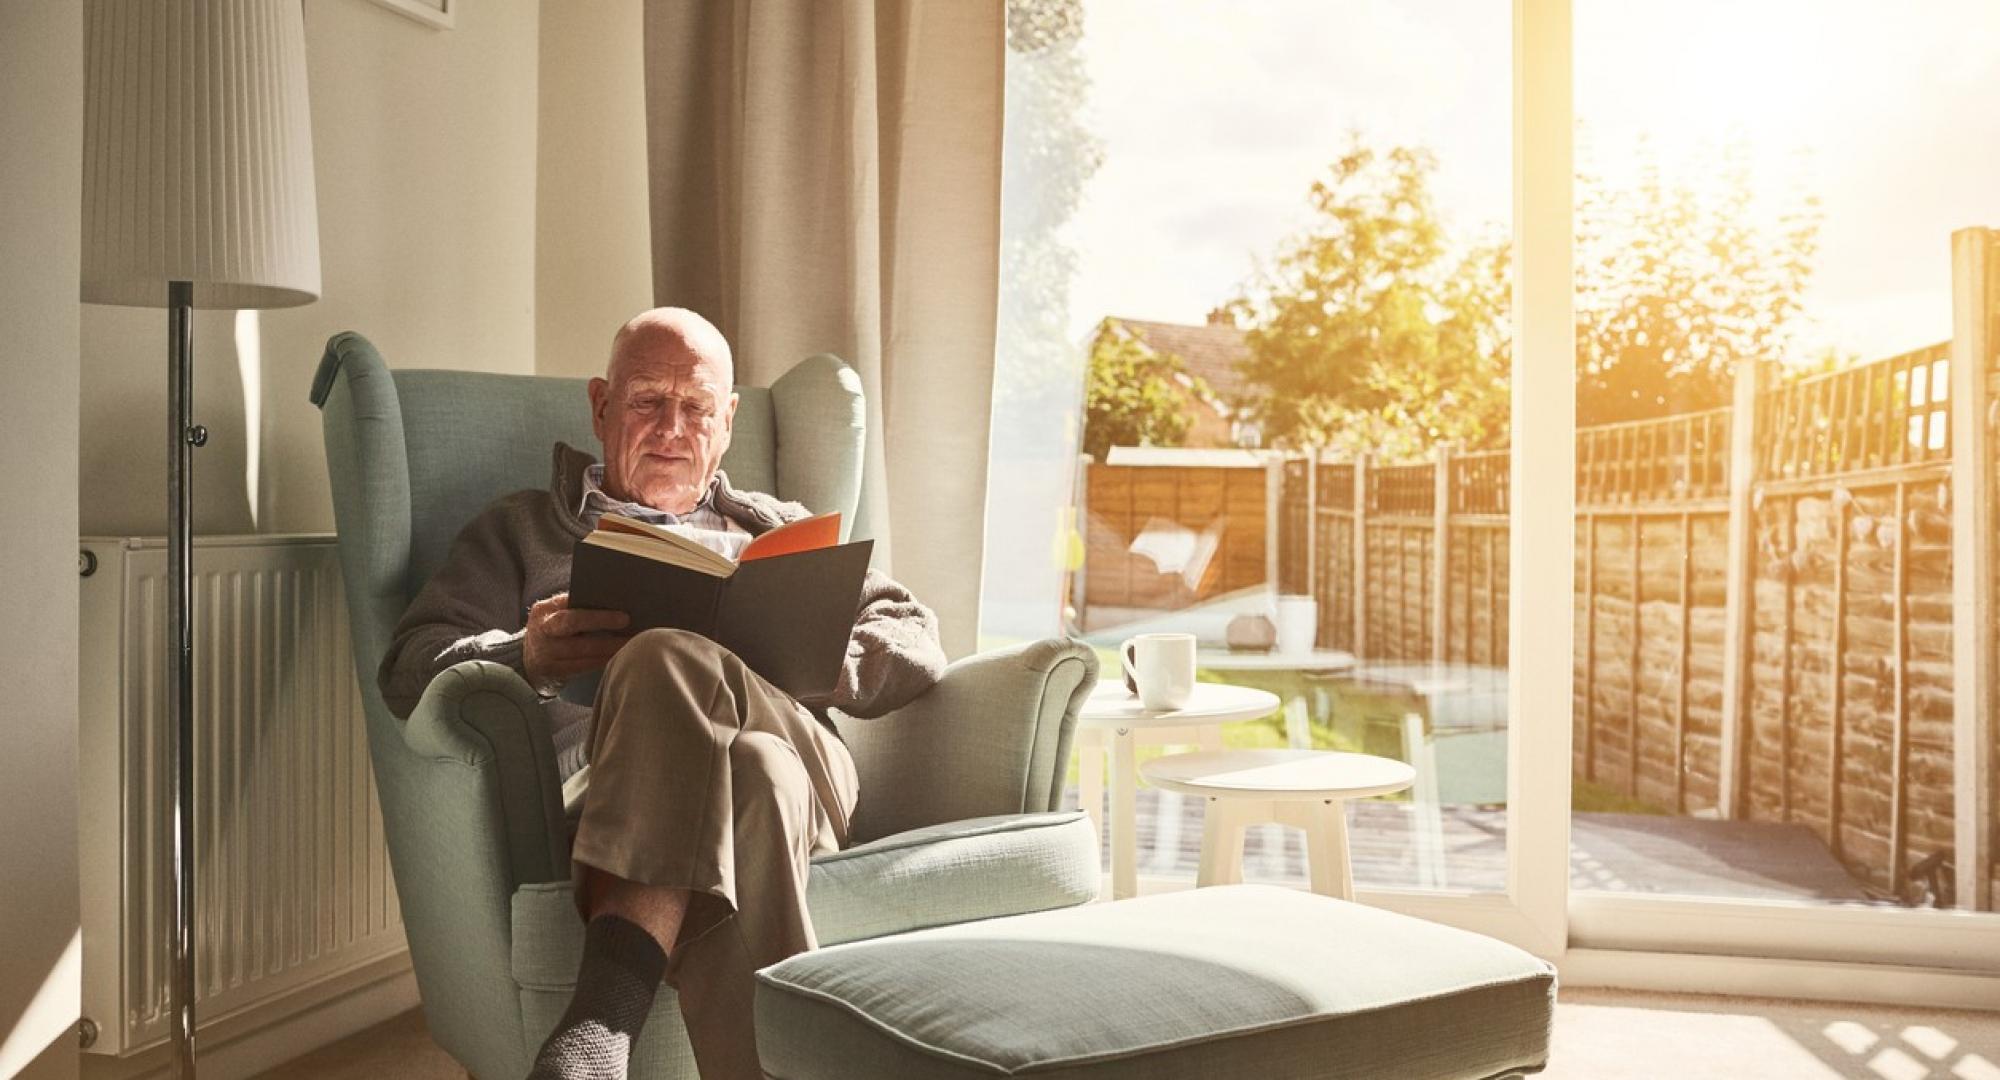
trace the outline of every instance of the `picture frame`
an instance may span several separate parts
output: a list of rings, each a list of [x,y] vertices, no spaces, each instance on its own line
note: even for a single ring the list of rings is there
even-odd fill
[[[379,5],[413,20],[437,29],[453,30],[460,0],[373,0]]]

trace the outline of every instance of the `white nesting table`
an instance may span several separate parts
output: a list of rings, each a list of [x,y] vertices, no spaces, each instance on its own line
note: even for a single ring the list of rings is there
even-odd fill
[[[1192,741],[1212,750],[1221,750],[1219,724],[1257,719],[1279,710],[1278,696],[1264,690],[1199,682],[1186,708],[1168,711],[1146,711],[1117,678],[1100,681],[1080,711],[1078,737],[1081,804],[1103,836],[1105,824],[1102,809],[1106,750],[1111,756],[1110,844],[1112,856],[1112,892],[1114,900],[1136,896],[1136,791],[1137,787],[1136,748],[1141,741],[1154,744]],[[1197,729],[1193,740],[1186,738],[1188,728]]]
[[[1365,754],[1288,749],[1256,749],[1178,754],[1151,760],[1140,771],[1155,787],[1205,798],[1204,832],[1197,886],[1241,883],[1244,828],[1249,825],[1272,821],[1305,829],[1312,891],[1339,899],[1352,899],[1353,890],[1344,802],[1348,799],[1386,794],[1411,787],[1416,771],[1407,763]]]
[[[1203,649],[1198,652],[1197,667],[1206,670],[1253,673],[1262,672],[1300,672],[1318,676],[1329,676],[1350,672],[1356,665],[1356,657],[1345,651],[1318,649],[1297,653],[1245,650]],[[1305,695],[1302,690],[1293,694],[1285,703],[1285,724],[1288,746],[1299,749],[1311,749],[1310,717]]]

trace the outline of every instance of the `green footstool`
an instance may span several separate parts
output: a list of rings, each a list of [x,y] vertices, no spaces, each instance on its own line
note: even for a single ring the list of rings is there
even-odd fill
[[[755,996],[760,1055],[773,1080],[1028,1077],[1069,1080],[1217,1078],[1491,1078],[1540,1071],[1546,1063],[1555,992],[1554,969],[1519,949],[1480,935],[1313,894],[1269,886],[1227,886],[985,921],[835,946],[800,955],[760,972]]]

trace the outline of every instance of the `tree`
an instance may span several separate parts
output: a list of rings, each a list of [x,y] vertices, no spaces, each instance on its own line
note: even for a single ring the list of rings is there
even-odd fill
[[[1111,446],[1179,446],[1192,424],[1192,411],[1209,392],[1203,380],[1185,375],[1185,362],[1177,355],[1155,353],[1139,343],[1115,321],[1106,319],[1094,337],[1088,362],[1083,451],[1101,462]]]
[[[1448,243],[1427,184],[1436,162],[1426,149],[1398,146],[1378,153],[1356,137],[1308,193],[1316,217],[1311,227],[1286,243],[1275,260],[1230,307],[1246,329],[1250,357],[1240,367],[1258,392],[1241,403],[1275,444],[1367,450],[1390,456],[1418,456],[1440,441],[1483,447],[1505,439],[1508,404],[1508,253],[1502,244],[1478,244],[1455,253]]]
[[[1231,305],[1246,330],[1251,356],[1241,370],[1258,391],[1244,404],[1276,443],[1371,452],[1392,459],[1422,458],[1440,441],[1471,447],[1504,445],[1509,427],[1510,265],[1505,242],[1450,243],[1428,190],[1435,161],[1426,149],[1397,146],[1378,152],[1355,138],[1308,194],[1316,218]],[[1726,405],[1737,358],[1784,359],[1795,347],[1802,303],[1819,242],[1820,202],[1797,185],[1781,199],[1756,197],[1745,147],[1728,145],[1716,159],[1712,180],[1666,182],[1649,147],[1641,142],[1639,179],[1621,190],[1587,170],[1578,176],[1576,230],[1577,420],[1579,427]]]
[[[1577,424],[1585,426],[1721,407],[1730,401],[1734,365],[1740,358],[1783,359],[1795,346],[1803,294],[1810,280],[1821,217],[1818,198],[1795,188],[1775,212],[1755,197],[1745,147],[1733,143],[1722,150],[1713,181],[1665,180],[1648,143],[1640,141],[1640,178],[1630,190],[1612,190],[1589,171],[1579,175],[1576,236]]]

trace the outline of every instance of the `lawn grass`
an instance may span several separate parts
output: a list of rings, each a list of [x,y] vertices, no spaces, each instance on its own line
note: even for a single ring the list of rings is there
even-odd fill
[[[1669,816],[1671,811],[1614,790],[1604,785],[1593,782],[1581,776],[1572,776],[1572,811],[1639,814],[1661,816]]]

